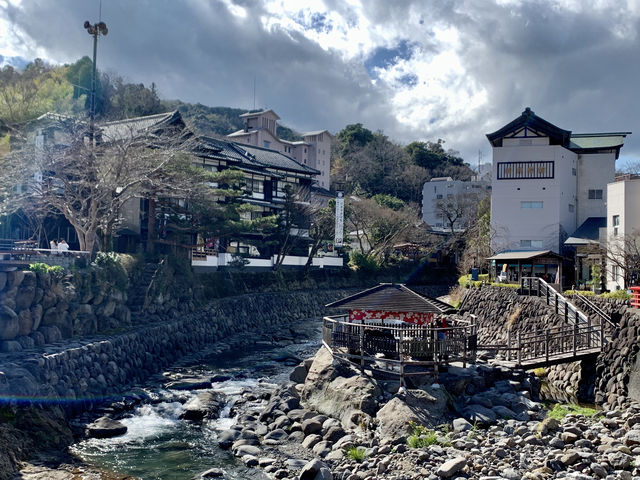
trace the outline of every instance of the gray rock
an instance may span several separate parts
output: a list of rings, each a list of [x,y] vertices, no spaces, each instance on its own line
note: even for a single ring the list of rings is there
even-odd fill
[[[203,479],[215,478],[219,478],[224,476],[224,472],[222,469],[216,468],[212,468],[200,474],[200,478]]]
[[[122,435],[127,432],[127,427],[120,422],[112,419],[106,416],[103,416],[98,419],[87,426],[86,432],[90,437],[97,438],[109,438]]]
[[[444,464],[440,465],[436,471],[436,474],[442,478],[450,478],[454,475],[462,470],[466,466],[467,462],[466,457],[456,457],[445,462]]]
[[[333,480],[333,477],[327,465],[318,459],[314,459],[304,465],[298,477],[298,480]]]
[[[473,429],[473,425],[465,419],[463,418],[458,418],[453,420],[453,431],[456,432],[461,432],[468,431]]]

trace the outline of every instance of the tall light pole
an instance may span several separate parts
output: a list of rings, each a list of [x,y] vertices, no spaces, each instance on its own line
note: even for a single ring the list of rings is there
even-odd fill
[[[90,140],[93,144],[94,136],[95,99],[96,89],[96,68],[97,44],[99,35],[107,36],[108,30],[106,24],[101,21],[92,25],[89,21],[84,21],[84,27],[88,33],[93,36],[94,40],[93,45],[93,71],[91,89],[90,114]]]

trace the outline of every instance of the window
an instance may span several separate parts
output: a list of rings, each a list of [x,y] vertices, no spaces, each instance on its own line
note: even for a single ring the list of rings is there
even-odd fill
[[[568,207],[569,212],[572,213],[575,211],[575,206],[573,204],[569,204]]]
[[[543,244],[542,245],[542,240],[520,240],[520,247],[523,248],[542,248]]]
[[[619,224],[620,222],[619,215],[615,215],[612,217],[613,229],[613,234],[614,236],[618,236],[619,230]]]
[[[588,192],[588,199],[599,199],[599,200],[603,198],[603,190],[601,189],[589,189]]]
[[[521,201],[521,209],[542,209],[543,207],[543,201]]]
[[[538,162],[499,162],[497,165],[497,180],[514,179],[550,179],[554,178],[554,162],[550,161],[542,161]]]
[[[443,197],[443,195],[441,194],[437,194],[436,197],[438,199],[442,199]]]
[[[576,176],[577,175],[577,171],[576,168],[572,168],[572,176]]]
[[[264,139],[263,144],[264,148],[270,148],[270,142],[265,140]]]

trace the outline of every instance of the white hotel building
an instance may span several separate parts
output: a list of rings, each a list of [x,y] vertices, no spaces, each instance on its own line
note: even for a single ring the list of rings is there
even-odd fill
[[[492,234],[492,249],[497,252],[530,250],[535,251],[550,250],[561,255],[564,241],[590,217],[606,217],[607,184],[614,181],[615,163],[628,132],[575,134],[570,131],[561,129],[537,116],[529,107],[519,117],[487,137],[493,148],[491,220]]]

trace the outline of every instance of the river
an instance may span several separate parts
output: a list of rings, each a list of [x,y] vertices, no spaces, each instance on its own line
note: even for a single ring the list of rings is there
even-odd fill
[[[211,468],[223,469],[227,479],[260,480],[270,478],[259,469],[247,467],[227,450],[217,447],[217,435],[235,423],[232,405],[249,391],[254,404],[264,402],[261,398],[265,397],[279,385],[287,381],[292,367],[291,357],[303,358],[313,355],[320,345],[319,321],[301,326],[295,340],[272,342],[259,341],[246,343],[246,334],[244,345],[214,352],[198,360],[177,366],[149,380],[142,388],[154,400],[138,406],[119,420],[129,428],[125,435],[109,439],[86,439],[72,446],[70,451],[86,463],[119,474],[128,475],[146,480],[191,480],[198,474]],[[210,379],[215,376],[231,378],[212,384],[212,390],[225,395],[225,405],[218,418],[196,423],[180,419],[184,402],[201,391],[185,391],[166,388],[168,380]]]

